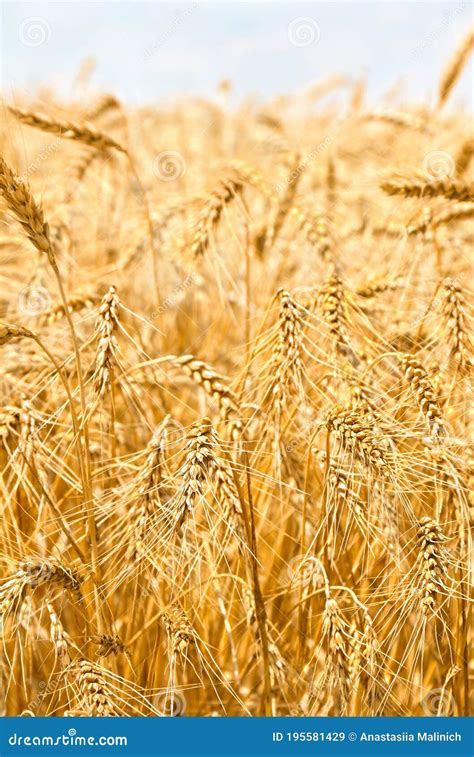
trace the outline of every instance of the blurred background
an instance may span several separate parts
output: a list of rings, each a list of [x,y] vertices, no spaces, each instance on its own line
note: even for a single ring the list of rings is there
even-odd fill
[[[198,96],[227,96],[233,101],[250,94],[263,100],[304,89],[334,72],[367,83],[366,97],[369,102],[383,104],[385,95],[392,105],[416,99],[432,103],[441,70],[472,22],[473,8],[471,2],[321,2],[211,3],[116,2],[96,2],[5,2],[1,4],[2,51],[0,61],[3,96],[30,94],[46,84],[62,96],[72,97],[85,82],[92,91],[108,91],[129,103],[153,102],[184,94]],[[472,64],[468,65],[449,105],[472,107]]]

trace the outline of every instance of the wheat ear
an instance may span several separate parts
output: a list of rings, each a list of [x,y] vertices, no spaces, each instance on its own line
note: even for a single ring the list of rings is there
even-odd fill
[[[474,183],[455,178],[447,178],[430,180],[425,178],[414,176],[395,176],[382,181],[380,185],[384,192],[390,195],[401,195],[405,197],[414,197],[418,198],[443,196],[449,199],[460,201],[474,201]]]
[[[124,148],[109,136],[91,127],[84,124],[79,125],[63,120],[28,111],[12,106],[8,106],[8,110],[22,123],[47,133],[55,134],[63,138],[77,141],[102,151],[110,149],[115,149],[123,153],[127,152]]]
[[[439,84],[438,95],[438,108],[444,104],[459,78],[466,63],[474,47],[474,30],[471,30],[462,41],[443,73]]]

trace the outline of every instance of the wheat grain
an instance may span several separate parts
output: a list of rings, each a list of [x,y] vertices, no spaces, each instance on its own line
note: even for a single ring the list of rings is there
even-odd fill
[[[49,226],[45,220],[41,206],[35,202],[27,185],[18,178],[2,157],[0,157],[0,192],[4,200],[26,232],[28,237],[39,252],[46,253],[51,262],[54,258],[50,236]]]
[[[471,340],[468,332],[465,300],[460,285],[454,281],[447,280],[443,283],[442,294],[443,299],[442,308],[442,312],[447,332],[447,338],[451,348],[451,354],[453,359],[460,369],[465,369],[473,364],[472,347]]]
[[[195,633],[184,609],[178,605],[174,604],[169,607],[161,616],[169,641],[171,654],[172,656],[186,658],[189,646],[196,642],[196,638]]]
[[[399,358],[405,377],[411,388],[419,406],[433,434],[437,434],[443,426],[442,414],[436,397],[436,393],[432,384],[429,379],[427,372],[419,360],[408,354],[401,354]]]
[[[459,201],[468,201],[470,202],[474,200],[474,184],[455,178],[447,178],[430,180],[415,176],[395,176],[382,181],[380,185],[384,192],[390,195],[396,195],[400,194],[406,197],[418,197],[416,198],[441,196]]]
[[[67,669],[68,676],[74,679],[75,686],[77,684],[79,695],[79,709],[83,709],[89,716],[96,717],[111,717],[118,716],[119,712],[114,705],[116,699],[116,695],[113,689],[107,684],[100,667],[84,659],[80,659],[77,663],[72,663]]]
[[[387,451],[377,433],[374,422],[358,408],[354,409],[341,407],[337,407],[329,413],[326,424],[329,431],[334,430],[345,446],[352,450],[367,464],[383,474],[388,473],[389,469],[389,460]]]
[[[423,615],[427,617],[436,612],[438,595],[446,592],[444,580],[445,572],[445,565],[444,546],[446,539],[439,524],[428,517],[424,517],[420,522],[417,535],[419,550],[419,554],[417,562],[418,578],[420,589],[420,602]]]
[[[100,307],[96,327],[97,349],[95,369],[96,383],[97,393],[102,397],[111,383],[111,374],[116,363],[116,359],[117,343],[115,335],[119,322],[119,309],[120,305],[115,286],[111,286],[103,298]]]

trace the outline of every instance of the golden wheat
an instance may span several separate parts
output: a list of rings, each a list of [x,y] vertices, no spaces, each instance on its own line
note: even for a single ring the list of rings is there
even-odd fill
[[[364,105],[366,82],[333,76],[296,95],[224,105],[228,84],[221,84],[221,104],[191,97],[157,107],[120,104],[112,94],[64,103],[52,90],[7,108],[8,128],[0,131],[0,256],[0,454],[2,481],[0,532],[1,677],[7,716],[215,716],[414,716],[471,713],[473,455],[472,438],[473,309],[470,259],[474,202],[470,124],[465,112],[388,99],[381,110]],[[471,34],[441,77],[438,105],[444,105],[456,85],[472,45]],[[421,171],[438,145],[446,156],[446,176]],[[172,150],[179,170],[163,178],[156,161]],[[430,692],[441,693],[442,702],[432,710]],[[336,88],[338,99],[321,99]]]

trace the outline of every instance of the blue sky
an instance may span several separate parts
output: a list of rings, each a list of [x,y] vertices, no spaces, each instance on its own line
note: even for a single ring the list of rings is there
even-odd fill
[[[461,37],[472,24],[472,5],[468,2],[320,2],[210,3],[118,2],[114,0],[95,2],[2,2],[2,51],[0,55],[2,91],[9,98],[15,90],[32,92],[40,84],[54,84],[64,95],[70,92],[81,61],[93,55],[97,64],[91,83],[92,89],[112,92],[127,102],[155,102],[181,94],[214,95],[219,79],[230,78],[236,99],[252,93],[264,99],[276,94],[299,91],[334,71],[354,77],[367,76],[369,97],[375,104],[390,87],[397,86],[401,102],[414,98],[432,101],[440,72]],[[472,64],[457,88],[454,100],[469,104],[472,84]]]

